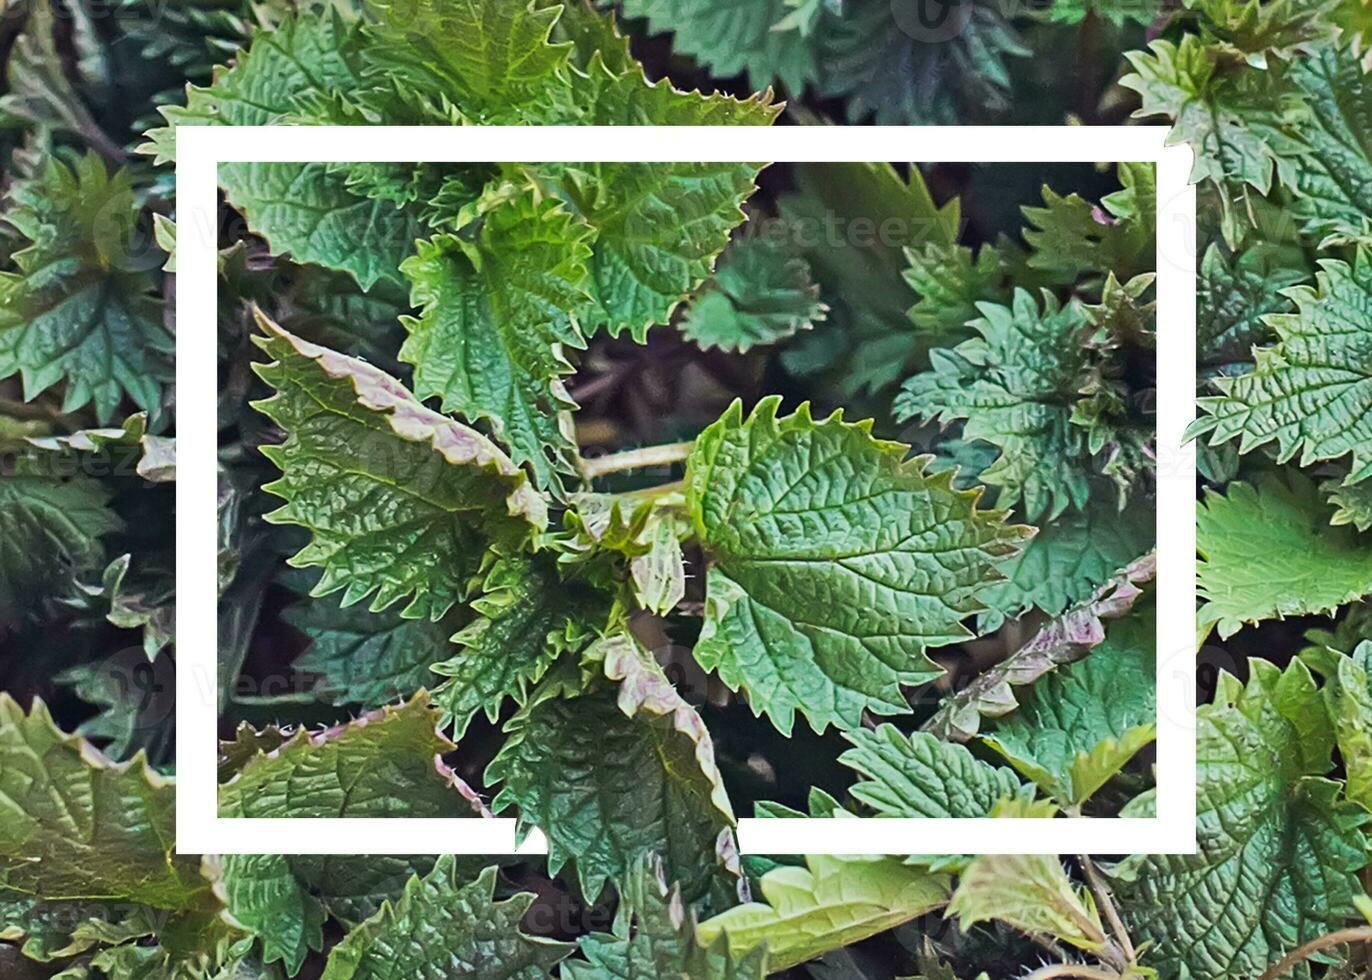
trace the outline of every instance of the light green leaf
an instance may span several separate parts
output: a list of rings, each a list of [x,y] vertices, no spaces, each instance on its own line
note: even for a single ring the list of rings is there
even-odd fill
[[[1109,469],[1109,452],[1099,453],[1092,447],[1102,432],[1110,432],[1119,443],[1140,441],[1146,433],[1132,431],[1129,418],[1093,419],[1096,432],[1076,414],[1087,398],[1082,394],[1110,355],[1109,345],[1096,342],[1085,308],[1074,301],[1063,307],[1050,293],[1044,292],[1041,307],[1030,292],[1017,288],[1011,307],[980,303],[982,318],[971,323],[978,335],[954,348],[932,351],[932,369],[909,378],[894,405],[899,419],[964,420],[963,439],[984,441],[1000,449],[1000,455],[978,477],[982,482],[999,488],[998,506],[1020,503],[1028,519],[1054,519],[1069,507],[1084,508],[1091,494],[1091,478]]]
[[[635,863],[651,853],[663,853],[667,877],[681,885],[689,901],[699,899],[721,872],[723,858],[731,852],[734,817],[715,762],[712,740],[697,712],[683,701],[661,670],[626,631],[606,637],[584,655],[589,660],[603,659],[605,675],[619,687],[594,682],[585,692],[565,691],[560,679],[551,677],[507,727],[510,738],[485,773],[488,783],[503,785],[491,805],[496,813],[517,806],[521,827],[538,826],[548,837],[550,874],[574,864],[584,895],[595,900],[608,879],[622,885]]]
[[[1327,647],[1302,651],[1301,659],[1324,678],[1323,694],[1346,775],[1345,793],[1348,798],[1372,811],[1372,678],[1372,643],[1363,640],[1350,655]]]
[[[680,326],[685,337],[705,349],[716,347],[727,352],[743,353],[755,346],[775,343],[824,320],[827,307],[819,300],[819,287],[811,282],[808,263],[785,244],[770,236],[737,237],[723,254],[713,278],[691,304]]]
[[[531,188],[505,187],[488,193],[479,206],[483,217],[474,236],[441,235],[418,244],[418,252],[400,267],[411,283],[411,302],[422,310],[419,317],[401,317],[409,334],[399,358],[415,366],[414,387],[419,399],[440,398],[443,411],[460,414],[470,422],[489,421],[494,437],[509,447],[515,463],[530,465],[540,487],[556,483],[559,474],[575,472],[576,445],[564,412],[575,407],[561,380],[572,371],[563,350],[585,347],[576,316],[586,306],[591,229],[573,218],[556,200],[540,199]]]
[[[115,765],[85,741],[57,730],[46,707],[37,700],[27,715],[7,694],[0,693],[0,894],[8,901],[33,902],[57,916],[59,928],[70,930],[61,940],[87,950],[105,944],[122,944],[157,931],[157,945],[118,945],[95,954],[94,962],[132,950],[144,966],[138,977],[195,980],[212,968],[227,945],[244,937],[222,914],[224,907],[216,890],[218,872],[214,862],[177,854],[174,845],[175,792],[171,782],[151,771],[142,757]],[[49,934],[41,942],[57,941]]]
[[[694,656],[733,690],[746,689],[753,712],[767,715],[782,732],[789,733],[798,710],[818,732],[832,724],[847,729],[858,728],[864,711],[891,715],[909,710],[900,686],[920,684],[943,673],[924,652],[969,636],[961,621],[976,609],[978,591],[996,579],[991,563],[1011,552],[1030,532],[1004,523],[1002,513],[977,509],[977,493],[952,490],[951,475],[926,473],[925,459],[907,460],[908,446],[873,439],[868,423],[846,424],[838,414],[816,423],[804,404],[791,417],[777,418],[780,397],[768,397],[746,419],[738,402],[698,437],[687,470],[687,504],[709,561],[706,616]]]
[[[1341,797],[1340,784],[1324,777],[1331,767],[1332,731],[1326,710],[1308,670],[1298,660],[1284,670],[1256,658],[1248,661],[1248,684],[1222,673],[1214,703],[1200,708],[1197,732],[1198,854],[1129,858],[1116,870],[1117,890],[1135,944],[1150,943],[1147,962],[1163,976],[1184,976],[1207,980],[1258,975],[1293,947],[1342,926],[1353,912],[1352,897],[1362,892],[1354,873],[1367,862],[1367,841],[1360,828],[1367,814]]]
[[[295,567],[320,566],[325,572],[313,594],[319,597],[343,590],[343,605],[353,604],[376,592],[370,608],[377,612],[408,597],[402,616],[437,620],[465,593],[488,544],[498,550],[516,550],[546,524],[546,504],[501,449],[474,430],[424,407],[394,379],[375,367],[296,338],[259,313],[258,322],[266,335],[255,339],[274,362],[255,367],[277,394],[254,405],[288,433],[285,444],[262,450],[282,471],[282,478],[263,487],[287,502],[266,517],[270,522],[300,524],[312,532],[312,542],[290,560]]]
[[[455,817],[481,815],[484,809],[475,793],[458,779],[440,758],[456,747],[436,730],[438,716],[423,691],[404,704],[370,712],[342,726],[316,733],[299,730],[274,750],[250,756],[232,778],[219,786],[219,810],[223,817]]]
[[[1085,887],[1076,885],[1069,879],[1058,858],[1051,855],[987,855],[974,858],[962,874],[948,908],[948,915],[957,915],[965,931],[977,922],[998,919],[1029,934],[1050,936],[1083,950],[1098,951],[1104,947],[1106,937],[1093,901]]]
[[[1157,4],[1152,2],[1120,4],[1107,0],[1055,0],[1052,4],[1038,14],[1047,21],[1070,24],[1079,24],[1089,16],[1099,17],[1118,27],[1132,22],[1148,26],[1157,16]]]
[[[83,478],[62,480],[52,476],[19,472],[0,479],[0,627],[13,626],[31,609],[35,599],[57,587],[69,573],[97,568],[105,556],[100,538],[123,528],[120,519],[108,508],[109,492],[101,483]]]
[[[549,110],[555,92],[566,87],[571,43],[553,43],[549,38],[563,5],[539,0],[477,0],[456,4],[432,0],[372,0],[370,7],[379,16],[366,30],[366,54],[372,76],[380,76],[421,100],[430,100],[438,106],[455,105],[468,122],[479,124],[520,122]]]
[[[1167,116],[1175,123],[1168,142],[1189,144],[1196,153],[1192,181],[1212,180],[1219,184],[1249,185],[1265,195],[1271,188],[1278,159],[1276,134],[1283,121],[1284,101],[1270,73],[1242,67],[1224,71],[1201,36],[1186,33],[1178,43],[1161,39],[1151,42],[1148,50],[1125,53],[1134,71],[1121,79],[1121,84],[1138,92],[1142,99],[1141,117]]]
[[[662,615],[668,614],[685,596],[686,570],[681,541],[693,532],[684,508],[684,497],[680,492],[660,493],[655,490],[642,496],[631,493],[619,495],[584,492],[573,495],[564,518],[568,533],[560,538],[560,561],[567,565],[586,564],[588,577],[611,589],[623,581],[624,558],[628,563],[629,587],[624,590],[638,607]]]
[[[582,937],[579,946],[585,960],[567,960],[559,969],[564,980],[695,980],[762,980],[767,975],[765,950],[755,949],[736,956],[726,940],[718,938],[708,945],[699,941],[694,911],[684,903],[678,887],[668,888],[657,862],[635,870],[625,886],[613,934],[595,933]]]
[[[975,255],[970,247],[943,242],[927,242],[905,250],[907,266],[903,274],[906,282],[917,295],[919,300],[908,310],[908,316],[917,328],[937,334],[957,334],[978,317],[977,303],[985,302],[1002,303],[1010,297],[1003,286],[1004,276],[1001,257],[994,247],[984,244]]]
[[[1104,198],[1099,207],[1073,193],[1064,197],[1045,185],[1042,191],[1045,206],[1022,208],[1031,226],[1024,231],[1025,241],[1033,248],[1027,264],[1070,284],[1083,276],[1098,278],[1112,272],[1120,282],[1155,271],[1155,238],[1157,179],[1154,164],[1120,163],[1117,170],[1122,190]]]
[[[568,944],[533,936],[521,931],[520,922],[536,896],[523,892],[501,901],[494,900],[498,869],[490,866],[474,881],[468,882],[460,875],[454,857],[440,857],[433,871],[424,878],[411,878],[398,902],[385,904],[377,914],[351,931],[331,952],[322,980],[542,980],[574,947]]]
[[[1322,260],[1316,287],[1300,286],[1285,291],[1295,302],[1298,312],[1268,317],[1280,340],[1275,347],[1257,351],[1257,362],[1251,373],[1215,381],[1222,394],[1198,400],[1205,413],[1189,429],[1191,435],[1208,435],[1212,446],[1238,437],[1240,452],[1246,453],[1275,441],[1279,463],[1298,457],[1300,465],[1351,456],[1350,484],[1372,475],[1372,377],[1366,352],[1372,343],[1372,251],[1360,249],[1352,266],[1335,259]]]
[[[1224,496],[1208,488],[1197,510],[1198,590],[1204,602],[1197,617],[1201,639],[1215,626],[1221,638],[1230,637],[1245,625],[1290,616],[1334,612],[1338,607],[1372,593],[1372,548],[1353,528],[1329,525],[1330,512],[1313,481],[1299,471],[1288,469],[1263,476],[1256,484],[1232,483]]]
[[[157,263],[134,251],[138,210],[127,171],[110,172],[94,152],[78,160],[73,170],[51,158],[33,178],[12,183],[3,218],[19,232],[19,246],[11,256],[17,271],[0,273],[0,379],[20,374],[25,399],[31,400],[60,381],[65,383],[62,410],[71,413],[91,403],[101,424],[112,418],[126,397],[155,417],[160,414],[163,384],[170,380],[173,340],[164,323],[162,307],[153,296]]]
[[[739,905],[701,923],[697,931],[704,944],[724,935],[730,949],[738,955],[766,944],[768,970],[775,973],[799,965],[828,951],[844,947],[893,928],[942,906],[949,899],[950,877],[903,863],[900,858],[851,856],[807,856],[804,867],[781,866],[764,874],[759,885],[766,902]]]
[[[309,951],[323,949],[324,909],[296,878],[288,856],[272,854],[255,855],[235,854],[223,856],[223,884],[229,913],[245,928],[261,938],[263,959],[267,963],[281,961],[290,977],[298,973]]]
[[[1156,616],[1151,603],[1137,607],[1129,617],[1110,622],[1104,641],[1084,659],[1060,668],[1039,681],[1021,697],[1018,710],[991,723],[982,740],[1000,753],[1021,773],[1065,806],[1079,806],[1121,769],[1135,753],[1153,740],[1156,734],[1155,652],[1156,648]]]
[[[1336,526],[1351,525],[1362,533],[1372,527],[1372,480],[1368,480],[1352,485],[1345,483],[1346,477],[1340,476],[1321,481],[1320,490],[1329,504],[1335,508],[1329,523]]]
[[[1322,41],[1328,37],[1331,27],[1328,16],[1342,0],[1269,0],[1265,2],[1250,0],[1185,0],[1185,6],[1194,9],[1204,25],[1206,38],[1215,37],[1224,44],[1215,44],[1216,55],[1229,55],[1226,46],[1231,46],[1244,54],[1247,63],[1258,69],[1267,69],[1269,56],[1297,56],[1309,53],[1311,42]]]
[[[0,887],[48,901],[79,899],[136,903],[176,914],[216,915],[217,904],[198,858],[176,855],[173,844],[175,795],[172,783],[151,771],[142,757],[115,765],[80,738],[59,732],[41,701],[27,715],[8,694],[0,693],[0,850]]]
[[[992,766],[978,759],[964,746],[942,741],[922,731],[907,736],[893,725],[885,724],[875,730],[861,729],[843,734],[853,746],[841,755],[838,761],[866,777],[850,788],[851,796],[875,810],[879,816],[909,818],[977,818],[989,816],[1001,800],[1032,797],[1033,789],[1022,784],[1009,768]]]
[[[481,711],[494,723],[507,697],[524,706],[531,685],[536,684],[563,652],[583,649],[606,624],[610,609],[610,598],[580,582],[562,581],[548,564],[522,557],[498,559],[490,568],[483,583],[483,594],[471,603],[479,617],[451,638],[462,650],[431,667],[435,673],[447,678],[434,692],[434,702],[443,709],[442,727],[452,724],[455,738],[460,740],[472,718]]]

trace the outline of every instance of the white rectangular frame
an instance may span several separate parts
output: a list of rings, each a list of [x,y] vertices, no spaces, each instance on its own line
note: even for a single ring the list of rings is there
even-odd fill
[[[177,851],[185,853],[540,853],[547,844],[536,831],[517,849],[514,819],[408,819],[399,834],[396,819],[220,819],[217,810],[217,727],[216,440],[216,424],[217,166],[227,162],[675,162],[783,161],[788,162],[1153,162],[1158,174],[1158,607],[1156,816],[1148,818],[966,819],[741,819],[738,834],[744,854],[900,854],[938,851],[950,853],[1195,853],[1195,450],[1182,436],[1194,415],[1196,263],[1196,194],[1189,180],[1193,155],[1185,146],[1166,146],[1162,127],[293,127],[181,127],[177,134],[178,285],[176,290],[178,427],[181,434],[177,487]]]

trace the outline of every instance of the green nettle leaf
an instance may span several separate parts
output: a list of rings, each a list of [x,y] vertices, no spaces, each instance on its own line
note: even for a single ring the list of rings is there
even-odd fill
[[[415,367],[414,388],[419,399],[440,398],[444,411],[457,413],[474,422],[488,419],[495,437],[508,446],[516,463],[530,465],[541,487],[556,482],[558,473],[573,473],[577,448],[564,412],[575,407],[561,380],[572,371],[563,349],[585,347],[575,315],[586,306],[591,230],[554,199],[541,198],[530,188],[507,187],[488,194],[476,237],[441,235],[418,245],[418,252],[400,267],[411,283],[411,302],[422,310],[420,316],[401,318],[409,334],[399,356]]]
[[[130,902],[178,914],[216,915],[217,904],[198,858],[177,855],[174,850],[174,787],[152,771],[141,757],[120,765],[111,762],[78,737],[59,732],[45,706],[37,701],[27,715],[8,694],[0,693],[0,862],[0,887],[47,901],[86,900]]]
[[[903,277],[919,298],[908,312],[910,320],[920,329],[937,334],[956,333],[978,318],[977,304],[984,302],[1005,302],[1010,296],[1003,286],[1004,274],[1001,257],[994,247],[984,244],[976,254],[967,246],[940,242],[927,242],[919,246],[908,248],[905,253],[907,264]]]
[[[1306,233],[1340,239],[1372,240],[1372,131],[1367,124],[1372,112],[1372,78],[1368,52],[1353,44],[1324,44],[1315,51],[1292,61],[1291,80],[1302,92],[1309,111],[1293,118],[1289,134],[1304,149],[1294,169],[1296,194],[1291,207],[1304,220]]]
[[[763,399],[746,419],[738,401],[698,437],[687,467],[687,504],[709,562],[705,621],[694,654],[733,690],[745,689],[753,710],[789,734],[798,710],[817,732],[829,727],[858,728],[864,711],[890,715],[909,711],[900,686],[920,684],[943,673],[925,651],[970,636],[961,621],[978,608],[978,591],[997,579],[993,562],[1013,552],[1030,531],[1004,523],[1004,513],[977,509],[979,493],[953,490],[950,473],[930,474],[925,459],[907,460],[908,446],[873,439],[870,422],[846,424],[838,413],[816,422],[805,403],[791,416],[778,419],[779,396]]]
[[[621,591],[630,594],[637,607],[665,616],[684,598],[687,576],[681,540],[691,534],[691,524],[684,510],[684,496],[678,492],[662,493],[655,491],[643,497],[586,492],[574,494],[564,520],[568,533],[559,540],[560,561],[567,565],[584,564],[588,567],[587,575],[611,590],[622,583],[623,559],[627,559],[630,582]]]
[[[1269,54],[1288,55],[1309,47],[1309,42],[1325,40],[1330,30],[1329,15],[1341,0],[1274,0],[1264,3],[1255,3],[1250,0],[1185,0],[1185,6],[1196,9],[1203,21],[1206,31],[1244,53],[1249,64],[1259,68],[1267,68]]]
[[[498,559],[485,576],[482,595],[470,604],[479,617],[451,638],[462,650],[432,667],[434,673],[449,678],[434,690],[434,702],[443,709],[442,726],[453,725],[454,737],[460,740],[472,718],[481,711],[494,723],[507,697],[522,705],[526,704],[530,687],[538,682],[563,652],[584,648],[607,622],[611,600],[601,592],[577,582],[562,582],[549,563],[519,557]]]
[[[882,0],[856,0],[844,4],[842,14],[823,19],[819,30],[821,73],[818,89],[826,97],[843,98],[849,122],[885,125],[957,125],[965,111],[1000,112],[1010,107],[1013,83],[1008,59],[1030,55],[998,3],[974,0],[945,9],[946,18],[929,30],[920,19],[925,13],[911,5],[893,5]]]
[[[283,618],[310,638],[310,645],[292,664],[297,673],[313,676],[311,693],[330,705],[358,705],[367,710],[392,703],[436,682],[428,666],[448,652],[448,638],[451,632],[444,621],[408,620],[391,610],[373,614],[364,608],[341,606],[335,598],[302,600],[285,610]]]
[[[384,901],[398,900],[411,877],[424,875],[432,871],[435,859],[431,856],[365,855],[293,855],[291,859],[292,869],[312,894],[316,895],[332,917],[350,928],[378,913]],[[458,858],[472,878],[489,862],[485,857]]]
[[[1336,526],[1351,525],[1361,532],[1372,528],[1372,480],[1365,480],[1353,485],[1346,484],[1344,476],[1339,476],[1320,482],[1320,489],[1329,504],[1335,508],[1329,523]]]
[[[494,900],[498,869],[489,866],[473,881],[466,880],[453,856],[440,857],[432,872],[423,878],[413,877],[396,903],[386,903],[376,915],[355,928],[331,952],[322,980],[540,980],[549,976],[551,969],[574,949],[572,945],[529,935],[520,929],[520,922],[536,896],[522,892],[502,901]]]
[[[725,351],[743,353],[755,346],[771,344],[812,327],[825,318],[826,307],[819,299],[819,287],[811,281],[808,263],[781,240],[765,236],[737,237],[723,254],[715,274],[702,293],[693,300],[680,326],[685,337],[704,349],[715,347]]]
[[[323,949],[324,907],[305,888],[295,875],[288,856],[271,854],[259,855],[234,854],[222,857],[223,886],[229,913],[245,928],[261,938],[263,959],[267,963],[281,961],[290,976],[295,976],[309,951]]]
[[[1324,677],[1325,683],[1323,694],[1334,729],[1336,741],[1346,772],[1345,792],[1348,798],[1372,810],[1372,643],[1363,640],[1350,655],[1327,647],[1303,651],[1301,657],[1305,663]]]
[[[38,597],[55,588],[71,572],[97,568],[104,558],[101,537],[120,530],[123,522],[108,508],[109,490],[98,482],[82,478],[61,481],[50,476],[6,473],[0,480],[0,628],[16,625]]]
[[[795,192],[781,196],[778,202],[784,232],[809,263],[830,311],[824,329],[796,339],[781,355],[782,364],[794,374],[816,378],[844,397],[881,391],[904,378],[927,345],[927,339],[911,329],[907,313],[917,297],[903,278],[906,262],[904,250],[935,246],[941,253],[956,246],[962,220],[959,200],[955,198],[938,207],[918,167],[910,166],[907,180],[888,162],[874,163],[834,163],[797,168]]]
[[[1372,474],[1372,345],[1372,251],[1360,249],[1352,266],[1335,259],[1321,260],[1316,287],[1300,286],[1284,291],[1294,300],[1298,312],[1267,317],[1279,337],[1276,347],[1256,351],[1257,363],[1250,373],[1215,382],[1222,394],[1198,400],[1205,413],[1191,427],[1191,435],[1208,435],[1211,445],[1239,438],[1239,450],[1245,453],[1275,441],[1280,463],[1297,457],[1301,466],[1348,456],[1352,465],[1348,483],[1355,484]]]
[[[1257,245],[1237,254],[1230,254],[1217,243],[1211,243],[1202,259],[1197,286],[1198,351],[1204,373],[1208,376],[1236,374],[1252,361],[1252,348],[1272,335],[1267,317],[1290,312],[1294,306],[1284,290],[1305,280],[1304,269],[1291,267],[1275,249]]]
[[[624,631],[606,637],[585,654],[588,659],[603,659],[605,675],[619,687],[597,682],[584,692],[566,690],[560,679],[551,677],[507,727],[510,738],[485,773],[489,784],[503,783],[491,806],[496,813],[517,806],[521,825],[541,827],[548,839],[550,873],[573,864],[586,897],[596,899],[608,879],[622,885],[635,863],[651,853],[663,853],[667,878],[680,884],[688,900],[697,900],[720,874],[723,858],[731,852],[734,817],[715,762],[712,740],[698,714],[683,700],[651,657]]]
[[[552,43],[550,37],[563,5],[542,0],[479,0],[455,5],[435,0],[376,0],[370,5],[379,18],[366,29],[366,54],[372,75],[383,77],[399,88],[419,93],[416,97],[456,106],[468,122],[479,124],[520,122],[550,110],[554,94],[566,86],[572,43]]]
[[[175,160],[175,127],[189,125],[267,125],[308,116],[307,106],[334,90],[354,90],[360,86],[361,58],[358,21],[334,6],[321,6],[281,20],[275,27],[259,29],[231,67],[217,69],[210,87],[186,86],[186,106],[169,105],[160,109],[169,126],[149,132],[149,142],[139,149],[160,164]],[[300,173],[301,165],[290,165],[291,173]]]
[[[1344,925],[1353,910],[1353,896],[1362,893],[1355,874],[1367,861],[1368,846],[1361,828],[1367,813],[1343,798],[1339,783],[1324,777],[1331,768],[1332,730],[1321,696],[1308,670],[1298,660],[1283,670],[1270,663],[1251,658],[1247,685],[1224,673],[1213,704],[1200,708],[1197,731],[1198,854],[1128,858],[1115,871],[1125,916],[1135,943],[1150,943],[1147,962],[1163,976],[1185,976],[1205,980],[1258,975],[1287,950]]]
[[[989,586],[979,597],[989,608],[979,616],[978,629],[985,634],[997,629],[1007,620],[1017,619],[1034,607],[1054,617],[1086,597],[1111,575],[1151,549],[1156,535],[1156,515],[1150,503],[1137,501],[1119,511],[1112,499],[1095,493],[1083,510],[1066,512],[1043,526],[1021,551],[998,566],[1007,580]]]
[[[705,0],[622,0],[620,6],[626,18],[646,18],[649,31],[655,34],[672,32],[672,50],[696,58],[716,79],[745,75],[749,89],[760,90],[777,80],[797,97],[817,76],[815,32],[790,23],[797,4],[791,0]]]
[[[979,921],[998,919],[1032,935],[1048,935],[1084,950],[1097,951],[1105,947],[1106,937],[1097,911],[1087,888],[1072,883],[1057,857],[1050,855],[987,855],[974,858],[962,873],[947,912],[958,917],[965,931]]]
[[[1106,0],[1054,0],[1051,6],[1041,12],[1040,16],[1051,22],[1079,24],[1089,16],[1101,17],[1117,27],[1133,22],[1147,26],[1157,17],[1157,3],[1150,2],[1119,5]]]
[[[263,236],[274,253],[287,253],[295,262],[315,264],[351,274],[363,290],[370,290],[379,282],[405,284],[399,268],[426,230],[414,205],[398,208],[390,201],[367,198],[348,188],[346,178],[323,163],[223,163],[219,169],[219,181],[232,205],[244,215],[250,230]]]
[[[1122,568],[1056,618],[1043,625],[1029,641],[995,665],[984,670],[965,686],[944,700],[935,714],[924,723],[922,729],[946,740],[965,742],[977,735],[984,717],[999,717],[1017,709],[1016,688],[1027,688],[1055,668],[1084,659],[1107,638],[1105,621],[1127,615],[1144,593],[1143,586],[1156,578],[1157,566],[1156,554],[1151,551]]]
[[[59,732],[41,701],[27,714],[6,694],[0,694],[0,934],[11,940],[26,933],[39,956],[66,955],[109,945],[90,961],[95,965],[134,955],[141,968],[139,973],[105,972],[112,980],[152,978],[195,980],[213,969],[227,945],[244,941],[235,925],[224,918],[215,862],[177,854],[174,847],[175,792],[171,782],[151,771],[141,756],[121,765],[112,762],[80,738]],[[131,943],[156,934],[156,944]]]
[[[1110,272],[1123,282],[1155,269],[1156,170],[1153,164],[1119,163],[1118,176],[1123,189],[1104,198],[1099,208],[1074,193],[1064,197],[1045,185],[1042,192],[1045,206],[1022,208],[1031,226],[1024,231],[1024,238],[1033,250],[1028,259],[1030,268],[1042,270],[1069,283],[1082,276],[1101,277]]]
[[[1121,79],[1121,84],[1138,92],[1142,99],[1141,116],[1168,116],[1175,122],[1169,141],[1190,144],[1196,153],[1192,177],[1197,182],[1208,179],[1220,184],[1251,185],[1264,195],[1271,189],[1274,171],[1280,163],[1278,131],[1283,122],[1285,101],[1270,73],[1243,68],[1227,71],[1199,35],[1187,34],[1177,43],[1162,39],[1151,42],[1148,50],[1125,53],[1135,71]]]
[[[942,741],[922,731],[907,736],[893,725],[886,724],[874,730],[861,729],[843,734],[854,747],[841,754],[839,761],[866,777],[850,788],[851,795],[874,810],[879,816],[910,818],[976,818],[990,816],[998,803],[1008,799],[1029,799],[1034,790],[1022,784],[1010,769],[981,762],[964,746]]]
[[[135,251],[138,210],[128,172],[111,173],[94,152],[77,161],[74,170],[51,158],[34,178],[13,182],[3,219],[20,233],[20,246],[11,256],[17,272],[0,272],[0,379],[20,374],[25,399],[32,399],[59,382],[65,382],[62,411],[72,412],[92,402],[102,424],[114,416],[125,396],[155,416],[160,412],[163,383],[169,380],[173,340],[164,323],[161,305],[151,296],[157,264]]]
[[[694,911],[684,903],[678,887],[668,888],[656,863],[636,870],[625,884],[613,934],[593,933],[583,937],[578,945],[585,960],[568,960],[560,966],[560,975],[567,980],[635,980],[652,977],[656,980],[762,980],[767,974],[767,953],[761,947],[736,956],[725,939],[717,938],[708,945],[699,941]]]
[[[375,367],[296,338],[259,313],[258,321],[265,334],[254,339],[274,362],[254,367],[277,394],[254,405],[288,433],[284,444],[262,450],[282,471],[282,477],[263,488],[287,502],[266,517],[270,522],[298,524],[312,531],[312,542],[290,560],[295,567],[322,566],[324,573],[313,594],[322,597],[342,590],[344,606],[353,604],[376,592],[369,608],[377,612],[409,597],[402,616],[437,620],[467,592],[486,548],[515,551],[546,525],[546,503],[531,487],[524,474],[489,438],[425,407],[398,382]]]
[[[780,866],[764,874],[759,885],[766,902],[742,904],[700,923],[697,933],[703,943],[713,943],[721,934],[736,955],[766,945],[768,972],[777,974],[832,950],[852,944],[916,918],[946,904],[950,893],[950,878],[892,857],[844,856],[806,856],[804,866]]]
[[[964,420],[963,439],[984,441],[1000,449],[999,457],[979,475],[983,483],[1000,488],[997,504],[1005,507],[1020,502],[1028,519],[1055,519],[1069,507],[1083,508],[1090,498],[1092,476],[1105,468],[1092,449],[1095,434],[1074,415],[1104,353],[1091,339],[1093,328],[1083,307],[1074,301],[1063,307],[1050,293],[1043,293],[1042,309],[1031,293],[1017,288],[1011,307],[980,303],[981,318],[970,324],[979,335],[951,349],[938,349],[931,353],[932,369],[909,378],[894,405],[899,419]]]
[[[740,206],[753,192],[760,165],[736,163],[598,163],[577,166],[567,173],[561,189],[571,207],[595,230],[590,286],[595,302],[584,323],[588,334],[603,328],[615,337],[626,330],[640,343],[654,324],[669,322],[674,309],[710,277],[715,260],[728,243],[730,232],[746,218]],[[688,102],[663,82],[651,87],[640,77],[628,75],[600,80],[601,89],[592,93],[595,114],[587,123],[623,125],[647,123],[678,125],[767,125],[776,109],[760,101],[742,102],[717,96],[698,102]]]
[[[1215,627],[1221,638],[1230,637],[1245,625],[1291,616],[1333,612],[1340,606],[1372,593],[1372,552],[1366,539],[1348,526],[1330,526],[1330,512],[1314,481],[1299,471],[1289,470],[1263,476],[1256,484],[1231,483],[1224,495],[1208,488],[1197,510],[1198,590],[1204,602],[1198,614],[1198,628],[1201,640]]]
[[[999,752],[1021,773],[1065,806],[1079,806],[1125,766],[1132,756],[1156,737],[1155,673],[1156,621],[1152,605],[1138,607],[1130,616],[1109,623],[1105,640],[1087,658],[1056,670],[1027,690],[1015,712],[990,722],[982,740]]]
[[[438,716],[423,691],[404,704],[370,712],[349,723],[314,734],[300,729],[277,748],[250,756],[232,778],[219,786],[219,809],[224,817],[456,817],[481,815],[484,809],[476,795],[447,768],[441,757],[456,747],[436,730]]]

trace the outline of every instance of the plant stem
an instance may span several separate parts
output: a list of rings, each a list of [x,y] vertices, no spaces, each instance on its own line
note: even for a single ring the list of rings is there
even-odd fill
[[[665,466],[685,461],[694,445],[694,441],[639,448],[596,458],[580,460],[580,468],[583,478],[589,481],[607,474],[658,466]]]
[[[1109,890],[1088,855],[1077,855],[1077,861],[1082,868],[1089,885],[1115,936],[1129,964],[1136,962],[1137,955],[1123,922],[1115,906]]]
[[[1098,968],[1083,964],[1061,963],[1048,965],[1037,970],[1026,976],[1024,980],[1049,980],[1049,978],[1082,978],[1082,980],[1120,980],[1121,975],[1113,971]]]
[[[1372,926],[1359,926],[1336,931],[1317,938],[1297,948],[1262,974],[1259,980],[1275,980],[1286,975],[1290,969],[1315,954],[1330,947],[1340,945],[1372,942]]]

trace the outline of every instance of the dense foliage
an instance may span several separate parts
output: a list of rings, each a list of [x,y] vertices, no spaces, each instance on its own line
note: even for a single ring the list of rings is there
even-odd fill
[[[30,0],[0,21],[5,194],[0,243],[0,881],[0,976],[83,978],[841,978],[1361,976],[1366,970],[1367,811],[1372,808],[1372,506],[1365,379],[1372,326],[1372,98],[1364,0],[888,4],[877,0],[625,0],[616,11],[542,0],[296,5],[283,0],[82,5]],[[1145,815],[1152,808],[1154,387],[1155,180],[1151,168],[685,164],[225,165],[219,239],[219,805],[226,816],[514,816],[547,836],[548,857],[177,856],[173,841],[175,211],[170,177],[177,125],[1126,122],[1135,113],[1195,147],[1200,195],[1200,367],[1198,853],[1125,857],[739,857],[736,817]]]

